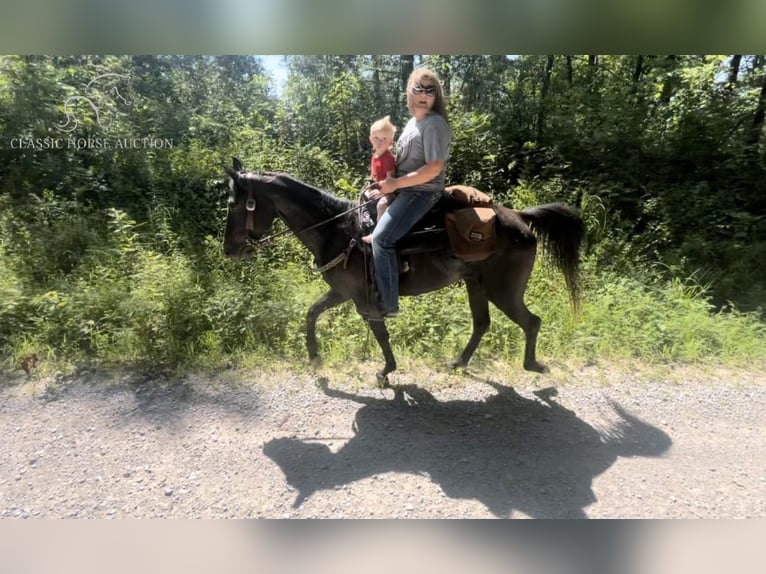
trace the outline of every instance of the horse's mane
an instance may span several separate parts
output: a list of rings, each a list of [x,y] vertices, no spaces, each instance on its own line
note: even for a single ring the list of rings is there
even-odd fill
[[[267,172],[258,174],[248,173],[248,177],[261,179],[266,182],[283,188],[289,192],[296,192],[309,210],[329,219],[341,213],[352,210],[335,223],[342,230],[353,236],[359,229],[359,211],[353,209],[357,205],[353,201],[339,197],[329,192],[304,182],[289,174],[282,172]]]
[[[262,175],[271,181],[288,189],[298,189],[304,192],[304,196],[308,198],[311,202],[317,204],[311,206],[324,211],[332,211],[333,214],[353,208],[355,203],[350,200],[339,197],[327,191],[312,185],[308,184],[289,174],[282,172],[267,172]]]

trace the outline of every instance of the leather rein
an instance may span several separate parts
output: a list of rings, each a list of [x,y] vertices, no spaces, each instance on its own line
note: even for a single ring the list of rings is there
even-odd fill
[[[255,248],[277,237],[293,231],[289,228],[285,230],[271,234],[263,238],[257,239],[250,237],[250,233],[254,230],[254,219],[256,204],[252,189],[249,189],[245,206],[247,213],[245,226],[248,236],[245,241],[247,246]],[[376,201],[376,199],[371,199],[308,227],[294,232],[297,235],[319,227],[342,217],[356,210],[359,210]],[[337,256],[323,266],[317,266],[316,263],[312,266],[312,271],[320,273],[328,270],[342,262],[346,261],[351,251],[356,244],[356,239],[352,238],[347,248]]]

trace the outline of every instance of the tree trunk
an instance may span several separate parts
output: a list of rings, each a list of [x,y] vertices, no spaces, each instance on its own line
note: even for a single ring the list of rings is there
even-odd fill
[[[406,92],[406,88],[408,80],[410,75],[414,69],[414,55],[401,55],[401,90],[403,93]]]
[[[443,60],[440,73],[445,97],[449,98],[451,94],[451,55],[446,55],[441,57]]]
[[[754,148],[756,147],[760,140],[764,126],[764,122],[766,118],[766,72],[763,72],[761,87],[759,98],[750,128],[747,133],[745,142],[748,147],[752,146]]]
[[[634,70],[632,78],[632,82],[631,93],[634,95],[638,93],[638,89],[643,72],[644,64],[644,59],[643,55],[638,55],[636,60],[636,64]]]
[[[541,92],[540,102],[537,119],[537,127],[536,140],[539,144],[542,138],[545,115],[546,103],[549,91],[551,74],[554,62],[554,55],[548,55],[547,58],[543,76],[543,80]]]
[[[665,105],[669,103],[672,96],[679,82],[676,72],[676,66],[679,58],[675,55],[669,55],[666,59],[671,70],[665,77],[662,85],[659,99],[660,103]]]
[[[594,78],[595,80],[598,64],[598,55],[589,55],[588,58],[587,85],[587,91],[592,94],[595,90],[595,85]]]
[[[383,102],[383,95],[380,71],[381,65],[380,57],[376,55],[372,56],[372,65],[373,73],[372,77],[373,91],[373,95],[376,109],[381,109]]]
[[[570,88],[573,86],[573,70],[572,55],[566,55],[566,74],[567,82]]]
[[[740,65],[741,63],[742,55],[733,55],[730,62],[729,66],[729,70],[727,78],[727,86],[733,87],[737,82]]]
[[[395,100],[401,105],[402,113],[396,114],[400,118],[406,118],[410,116],[407,109],[407,82],[410,78],[410,75],[415,68],[415,57],[411,54],[404,54],[399,59],[399,92],[396,96]]]

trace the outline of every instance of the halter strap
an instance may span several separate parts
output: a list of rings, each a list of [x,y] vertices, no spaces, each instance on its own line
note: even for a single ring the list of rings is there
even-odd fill
[[[254,198],[252,189],[250,189],[248,193],[248,198],[245,205],[247,211],[246,226],[246,230],[249,234],[254,228],[254,219],[255,209],[256,203]]]

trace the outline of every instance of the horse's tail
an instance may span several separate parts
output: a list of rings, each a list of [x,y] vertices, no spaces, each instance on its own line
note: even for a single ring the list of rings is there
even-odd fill
[[[633,456],[658,457],[664,454],[672,445],[672,440],[669,435],[660,429],[653,426],[632,415],[623,409],[619,404],[612,400],[607,400],[608,404],[613,410],[618,419],[612,422],[601,431],[603,443],[614,450],[618,456],[627,457]]]
[[[543,250],[564,276],[569,293],[571,302],[576,313],[580,310],[581,297],[579,277],[580,250],[585,231],[583,222],[575,209],[561,204],[547,204],[529,208],[518,212],[521,217],[533,231],[541,243]]]

